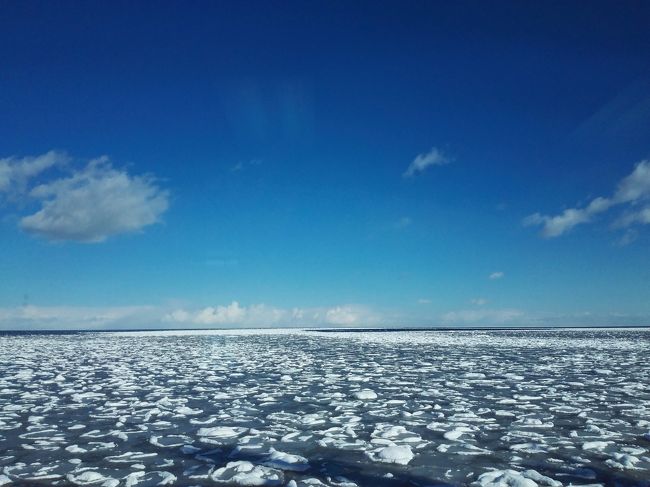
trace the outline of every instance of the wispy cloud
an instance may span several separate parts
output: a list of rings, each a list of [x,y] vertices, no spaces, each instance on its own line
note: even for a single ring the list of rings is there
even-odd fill
[[[238,162],[231,167],[231,172],[238,172],[243,170],[248,167],[254,166],[258,166],[262,163],[262,159],[255,158],[246,161],[242,161]]]
[[[625,212],[616,219],[613,225],[614,228],[626,228],[636,224],[650,224],[650,205],[648,201],[650,197],[650,161],[645,160],[638,163],[630,174],[619,182],[613,195],[609,197],[596,197],[586,206],[565,209],[562,213],[552,216],[535,213],[526,217],[523,222],[525,226],[542,226],[541,235],[546,238],[557,237],[566,233],[578,225],[592,222],[596,216],[615,207],[623,207]]]
[[[400,229],[404,229],[412,225],[412,223],[413,223],[411,218],[407,216],[403,216],[405,217],[402,217],[394,223],[394,228],[400,230]]]
[[[70,159],[65,153],[56,151],[50,151],[46,153],[38,156],[0,158],[0,194],[5,194],[14,197],[25,193],[30,182],[37,176],[51,168],[57,166],[61,166],[67,163]]]
[[[472,305],[473,304],[478,306],[482,306],[488,303],[488,300],[485,298],[475,298],[470,301]]]
[[[29,305],[13,308],[0,308],[0,329],[89,329],[98,328],[151,326],[151,324],[160,321],[161,313],[157,307],[151,306],[88,307],[76,306],[42,306]]]
[[[54,241],[101,242],[113,235],[136,232],[149,225],[159,222],[162,215],[168,208],[168,192],[160,188],[154,178],[148,175],[135,176],[122,169],[114,168],[109,158],[105,156],[89,161],[79,169],[71,168],[71,159],[63,153],[51,151],[40,156],[33,157],[0,159],[0,192],[22,198],[26,203],[35,203],[41,207],[34,213],[20,218],[20,227],[27,232]],[[48,177],[44,182],[39,176],[49,169],[58,168],[57,175]]]
[[[505,276],[504,272],[500,271],[496,271],[494,272],[493,272],[487,277],[491,280],[495,280],[503,278]]]
[[[424,171],[430,167],[444,165],[449,163],[451,160],[440,151],[434,147],[429,152],[417,155],[413,161],[409,165],[403,175],[403,177],[408,178],[412,177],[417,174]]]

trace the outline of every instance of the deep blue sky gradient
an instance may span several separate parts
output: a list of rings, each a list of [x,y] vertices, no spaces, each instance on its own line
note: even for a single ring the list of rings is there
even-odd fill
[[[650,317],[650,228],[640,227],[636,241],[622,247],[605,216],[554,239],[539,238],[538,229],[522,226],[522,219],[532,213],[554,214],[613,192],[618,181],[650,154],[650,3],[644,2],[39,2],[0,2],[0,157],[34,155],[58,148],[81,160],[107,153],[116,164],[134,173],[153,173],[172,196],[163,223],[98,244],[50,243],[21,232],[16,224],[22,209],[6,205],[0,208],[0,306],[108,306],[175,303],[195,307],[231,303],[265,303],[279,307],[324,307],[355,303],[385,312],[385,320],[434,325],[448,311],[473,308],[471,299],[486,298],[485,309],[521,309],[526,315],[559,314],[555,321],[571,325],[572,315],[590,312],[602,322],[618,314]],[[436,146],[452,161],[407,179],[401,176],[412,159]],[[487,279],[495,271],[505,272],[502,280]]]

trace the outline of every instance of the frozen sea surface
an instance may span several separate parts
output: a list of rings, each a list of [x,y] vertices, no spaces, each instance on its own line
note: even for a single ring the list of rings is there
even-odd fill
[[[0,335],[0,485],[80,485],[105,487],[167,485],[370,486],[413,486],[466,485],[485,486],[650,485],[650,330],[605,330],[437,331],[328,333],[301,330]]]

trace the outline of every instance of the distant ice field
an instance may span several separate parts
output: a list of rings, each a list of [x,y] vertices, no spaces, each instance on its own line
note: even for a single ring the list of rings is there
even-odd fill
[[[454,485],[531,487],[540,486],[650,485],[650,329],[468,331],[330,332],[291,330],[247,330],[0,335],[0,486],[63,485],[103,486],[201,485],[248,486],[431,486]]]

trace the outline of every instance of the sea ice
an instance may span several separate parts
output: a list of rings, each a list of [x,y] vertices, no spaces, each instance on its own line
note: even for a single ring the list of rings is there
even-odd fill
[[[581,330],[526,330],[430,332],[405,331],[395,332],[275,330],[232,330],[24,335],[0,334],[0,482],[16,485],[83,485],[108,487],[129,482],[135,487],[169,483],[190,486],[218,483],[234,485],[365,486],[400,487],[409,483],[421,485],[509,485],[554,487],[591,484],[627,487],[646,485],[650,474],[650,409],[649,331],[644,329]]]
[[[282,452],[271,448],[269,453],[262,463],[267,466],[277,468],[283,470],[287,470],[301,472],[307,470],[309,466],[308,460],[304,457],[297,455]]]
[[[283,473],[279,470],[253,464],[247,461],[237,461],[235,462],[230,462],[224,467],[218,469],[213,472],[210,477],[214,482],[221,483],[229,483],[242,486],[273,486],[282,485],[284,478]]]
[[[533,480],[525,476],[521,473],[508,469],[506,470],[498,470],[481,474],[476,482],[472,483],[473,486],[480,487],[538,487],[538,484]]]
[[[377,395],[373,390],[367,389],[362,389],[364,390],[357,391],[353,393],[353,395],[356,399],[363,400],[370,400],[377,399]]]
[[[409,446],[388,446],[368,453],[368,456],[373,460],[378,462],[399,464],[402,465],[406,465],[414,458],[414,454]]]

